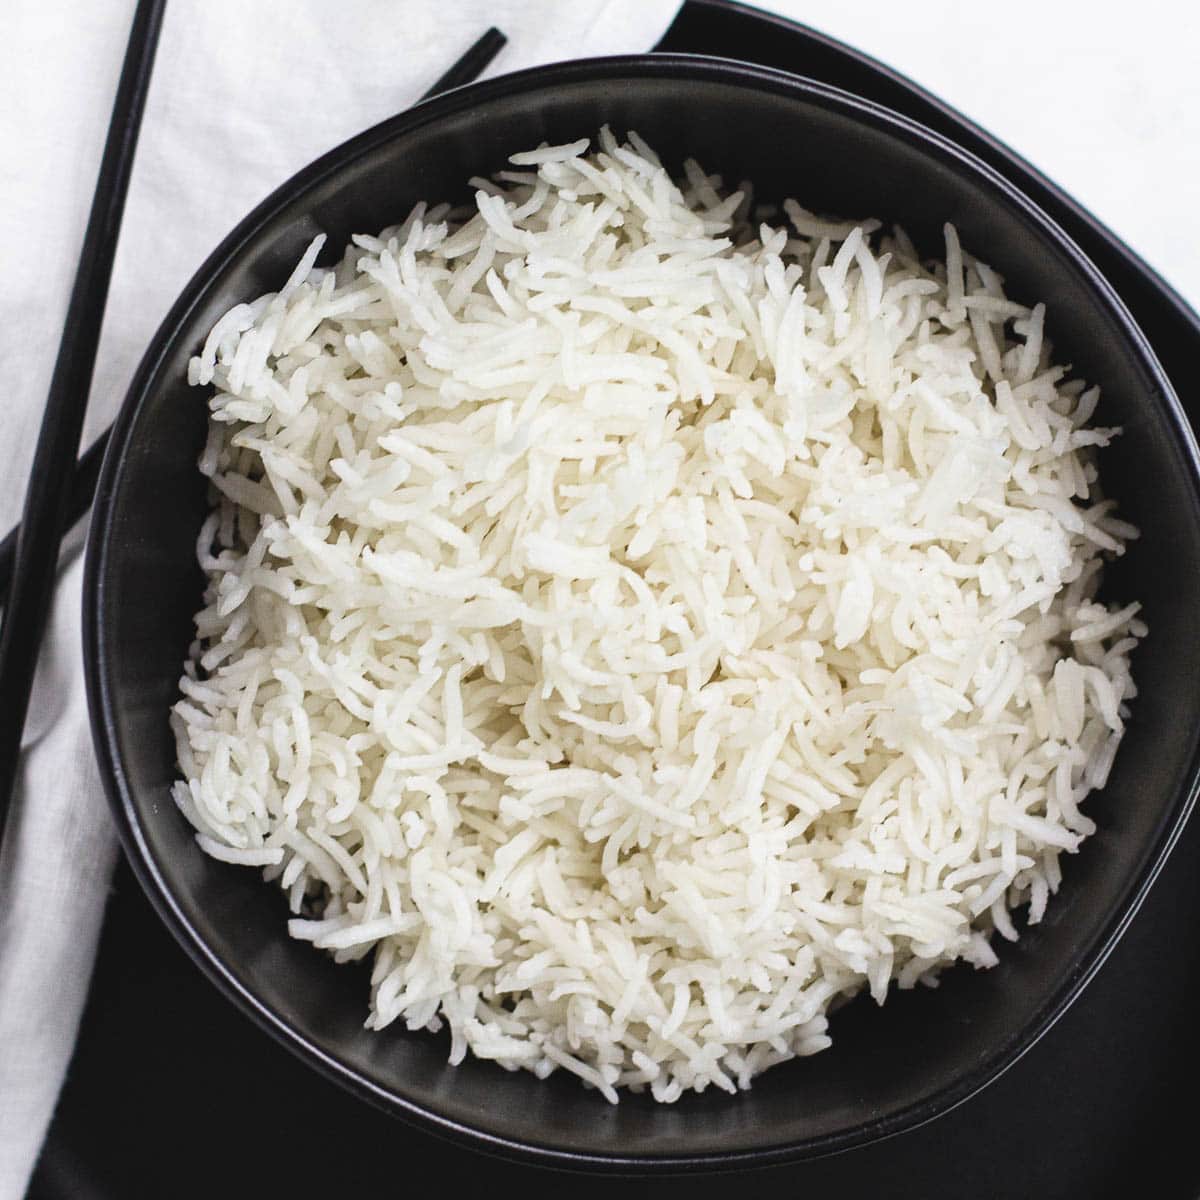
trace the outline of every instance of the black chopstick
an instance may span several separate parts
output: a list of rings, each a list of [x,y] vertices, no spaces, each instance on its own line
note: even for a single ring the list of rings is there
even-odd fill
[[[508,39],[501,31],[492,26],[419,98],[422,102],[442,93],[471,82],[488,67]],[[107,428],[76,463],[69,485],[66,513],[61,528],[64,533],[86,514],[91,505],[109,434]],[[0,607],[6,603],[14,576],[18,538],[21,528],[18,524],[0,542]],[[1,816],[4,802],[0,801]],[[0,829],[4,824],[0,816]]]
[[[487,68],[508,40],[497,27],[491,27],[420,97],[420,103],[445,92],[473,81]]]
[[[62,528],[63,534],[86,514],[91,506],[110,431],[105,429],[75,465],[70,481],[66,516]],[[18,524],[0,542],[0,605],[4,605],[10,590],[15,566],[17,543],[21,528]]]
[[[20,745],[38,654],[51,599],[60,542],[65,527],[71,480],[80,439],[124,205],[166,0],[139,0],[134,16],[80,258],[30,474],[16,550],[13,583],[0,631],[0,834],[1,838],[17,773]]]

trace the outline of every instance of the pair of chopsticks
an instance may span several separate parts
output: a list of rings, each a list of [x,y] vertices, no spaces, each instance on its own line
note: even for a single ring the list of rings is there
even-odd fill
[[[37,662],[50,604],[62,535],[90,508],[109,432],[105,431],[76,463],[124,206],[162,22],[166,0],[139,0],[133,21],[83,245],[27,487],[21,523],[0,542],[0,602],[5,604],[0,632],[0,840],[1,844],[19,768],[20,746]],[[426,99],[474,80],[490,63],[508,39],[494,27],[487,30],[420,99]]]

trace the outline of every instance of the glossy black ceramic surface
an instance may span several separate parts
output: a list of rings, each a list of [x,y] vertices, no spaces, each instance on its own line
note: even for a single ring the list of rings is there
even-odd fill
[[[664,58],[573,64],[455,92],[363,135],[313,165],[253,213],[204,267],[155,338],[115,430],[93,525],[86,596],[90,691],[100,756],[129,858],[161,915],[200,965],[259,1022],[328,1075],[392,1112],[475,1144],[575,1166],[684,1168],[779,1161],[856,1145],[917,1125],[969,1096],[1011,1063],[1052,1023],[1103,959],[1159,865],[1192,800],[1200,699],[1192,683],[1200,654],[1194,611],[1200,570],[1200,524],[1194,442],[1155,358],[1107,285],[1064,235],[998,175],[921,127],[830,89],[742,65]],[[194,463],[204,437],[205,399],[184,385],[184,365],[215,317],[236,301],[278,286],[314,232],[324,229],[335,247],[353,232],[386,226],[418,199],[459,198],[467,177],[498,168],[511,150],[591,132],[604,122],[637,129],[674,162],[690,154],[733,178],[752,177],[763,194],[798,194],[809,207],[897,220],[935,253],[943,220],[954,220],[965,243],[1002,270],[1017,298],[1047,300],[1058,350],[1105,390],[1100,420],[1122,423],[1127,433],[1102,462],[1106,486],[1146,534],[1110,575],[1110,592],[1143,600],[1153,633],[1134,663],[1142,697],[1109,786],[1088,808],[1101,830],[1067,869],[1063,890],[1043,924],[1006,951],[992,972],[954,971],[937,991],[895,996],[882,1011],[858,1002],[834,1019],[834,1049],[765,1074],[746,1097],[693,1096],[668,1109],[632,1096],[615,1109],[564,1077],[542,1082],[472,1061],[450,1069],[444,1041],[424,1035],[364,1032],[365,984],[360,974],[284,937],[284,903],[255,874],[203,858],[167,796],[175,765],[166,719],[203,584],[191,557],[205,497]]]

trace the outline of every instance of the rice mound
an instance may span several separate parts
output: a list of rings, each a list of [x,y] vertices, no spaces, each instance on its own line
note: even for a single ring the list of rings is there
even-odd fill
[[[791,202],[768,211],[691,163],[677,184],[636,134],[622,144],[605,128],[597,140],[517,154],[465,212],[419,205],[402,225],[354,240],[335,269],[317,268],[318,238],[282,290],[229,311],[189,367],[190,383],[212,388],[210,436],[201,461],[216,505],[197,542],[209,585],[172,719],[182,777],[173,795],[210,855],[263,868],[291,902],[290,933],[347,960],[373,956],[369,1027],[449,1028],[452,1062],[472,1054],[545,1076],[562,1066],[614,1101],[623,1086],[672,1102],[688,1089],[739,1089],[770,1065],[829,1046],[828,1010],[865,988],[881,1004],[892,981],[907,989],[956,961],[994,965],[993,934],[1015,939],[1014,905],[1036,923],[1060,880],[1060,859],[1095,829],[1080,803],[1106,781],[1134,692],[1128,660],[1146,626],[1095,599],[1103,560],[1136,534],[1099,495],[1092,452],[1119,431],[1088,427],[1099,395],[1052,362],[1043,309],[1007,300],[998,274],[963,251],[947,225],[944,263],[922,263],[904,234],[869,223],[829,224]]]

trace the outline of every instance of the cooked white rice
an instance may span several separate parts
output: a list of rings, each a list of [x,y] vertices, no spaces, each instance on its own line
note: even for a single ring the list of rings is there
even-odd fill
[[[1091,452],[1118,431],[1088,427],[1098,396],[1051,359],[1043,312],[1006,299],[997,273],[965,252],[947,226],[944,264],[922,264],[903,233],[822,221],[790,201],[772,224],[752,225],[752,198],[691,165],[678,186],[635,134],[623,145],[605,129],[593,154],[585,141],[512,156],[514,169],[478,186],[471,213],[417,207],[402,225],[354,241],[335,270],[317,268],[318,238],[283,289],[227,313],[190,366],[190,382],[211,388],[211,435],[201,461],[216,504],[197,541],[209,585],[173,718],[182,777],[174,796],[211,855],[264,868],[291,901],[290,933],[345,960],[373,956],[369,1025],[450,1030],[452,1062],[472,1054],[544,1076],[563,1066],[614,1101],[622,1085],[668,1101],[711,1085],[733,1092],[771,1064],[828,1047],[828,1010],[864,988],[878,1001],[956,961],[993,965],[992,934],[1015,939],[1014,906],[1038,922],[1060,879],[1059,860],[1095,828],[1080,805],[1107,777],[1134,691],[1128,657],[1145,631],[1134,604],[1112,610],[1095,600],[1103,560],[1136,534],[1099,495]]]

